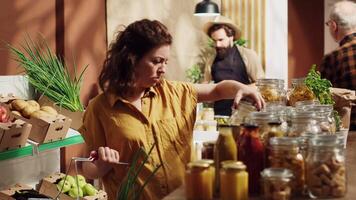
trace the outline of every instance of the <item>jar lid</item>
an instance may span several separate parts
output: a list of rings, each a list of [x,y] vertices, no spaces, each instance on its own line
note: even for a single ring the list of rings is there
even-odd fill
[[[261,172],[261,176],[264,178],[292,178],[293,176],[293,174],[291,170],[283,168],[266,168]]]
[[[216,143],[216,141],[205,141],[207,142],[203,142],[203,146],[209,146],[217,144]]]
[[[214,165],[214,160],[210,159],[203,159],[195,161],[196,162],[208,163],[210,166],[213,165]]]
[[[306,78],[305,77],[302,77],[298,78],[292,78],[291,82],[292,80],[292,84],[304,83],[304,82]]]
[[[344,135],[339,135],[341,134],[335,135],[319,134],[309,139],[309,145],[313,147],[343,147],[344,145]]]
[[[213,111],[213,108],[203,108],[204,111]]]
[[[298,143],[298,138],[294,137],[271,137],[269,141],[270,145],[274,146],[275,145],[292,146],[298,146],[299,142]]]
[[[192,162],[188,163],[188,168],[207,168],[211,165],[209,163],[205,162],[197,161]]]
[[[256,82],[257,87],[259,85],[269,84],[280,85],[284,85],[284,81],[283,79],[279,79],[265,78],[260,78],[262,79],[257,79]]]
[[[246,164],[245,166],[242,162],[238,161],[235,161],[235,162],[224,164],[222,166],[223,169],[228,170],[246,170]]]
[[[241,161],[231,160],[226,160],[221,162],[220,161],[220,165],[223,167],[224,165],[231,164],[235,164],[233,163],[238,164],[242,164],[242,162]]]

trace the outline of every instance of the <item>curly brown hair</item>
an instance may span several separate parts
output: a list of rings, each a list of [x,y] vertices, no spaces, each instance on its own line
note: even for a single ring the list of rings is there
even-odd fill
[[[106,56],[101,73],[99,77],[99,83],[100,87],[104,92],[111,91],[120,96],[124,96],[132,86],[135,80],[134,74],[136,63],[146,54],[153,49],[165,45],[172,45],[172,36],[168,31],[167,27],[160,22],[156,20],[143,19],[143,20],[136,21],[127,26],[126,29],[118,33],[115,41],[111,44]]]

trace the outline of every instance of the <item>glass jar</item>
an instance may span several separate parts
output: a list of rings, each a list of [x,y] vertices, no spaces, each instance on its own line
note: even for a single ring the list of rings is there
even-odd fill
[[[263,111],[259,112],[254,112],[250,113],[249,117],[247,118],[246,123],[250,123],[257,124],[259,127],[259,132],[262,133],[263,133],[269,130],[268,122],[273,121],[277,121],[279,120],[277,115],[274,112],[270,111]]]
[[[216,176],[215,165],[214,160],[210,159],[202,159],[195,162],[200,163],[205,163],[209,164],[209,169],[211,174],[213,186],[213,190],[215,187],[215,174]]]
[[[286,92],[284,88],[284,80],[282,79],[257,79],[256,84],[256,85],[264,100],[268,103],[272,102],[273,103],[277,102],[282,104],[285,105],[286,99]]]
[[[306,180],[309,196],[312,198],[334,198],[341,197],[345,196],[346,192],[346,177],[345,156],[345,152],[343,146],[343,139],[335,135],[322,135],[309,139],[308,155],[306,161]]]
[[[201,119],[202,117],[202,120],[206,120],[213,121],[214,119],[214,112],[213,108],[203,108]]]
[[[246,167],[242,162],[239,162],[235,163],[225,164],[220,171],[220,199],[223,200],[248,200],[248,174],[246,171]]]
[[[270,145],[269,144],[270,138],[277,137],[282,137],[286,135],[286,132],[283,131],[281,126],[282,124],[282,122],[278,121],[271,121],[269,122],[268,123],[268,127],[266,131],[262,133],[262,139],[266,148]]]
[[[256,107],[250,102],[241,100],[239,104],[237,108],[238,109],[233,110],[232,113],[230,120],[231,124],[236,125],[240,125],[244,122],[246,117],[248,117],[250,113],[257,111]]]
[[[315,119],[316,116],[314,112],[306,111],[296,111],[291,117],[291,126],[288,131],[287,136],[292,137],[298,137],[305,133],[314,133],[316,134],[321,132],[320,127]]]
[[[214,155],[215,141],[206,141],[208,142],[203,142],[202,153],[202,159],[214,159]]]
[[[229,160],[237,160],[237,146],[232,133],[232,128],[229,126],[224,126],[222,125],[218,127],[219,129],[219,135],[215,145],[214,153],[214,157],[216,172],[216,180],[215,182],[218,187],[219,185],[219,176],[220,164],[222,161]],[[220,193],[218,188],[216,188],[216,189],[216,194]]]
[[[259,187],[256,187],[256,185],[259,185],[260,179],[260,172],[264,169],[265,157],[265,148],[261,139],[259,131],[259,126],[255,124],[244,124],[241,128],[241,133],[238,140],[238,160],[242,161],[247,167],[247,171],[249,175],[249,194],[258,194],[260,189]]]
[[[194,131],[204,131],[204,125],[203,121],[196,121],[194,127]]]
[[[317,121],[320,127],[321,131],[333,134],[336,132],[336,123],[333,114],[333,105],[307,105],[303,107],[304,110],[308,110],[314,112],[315,112],[316,116],[315,118]]]
[[[285,168],[291,170],[295,178],[293,179],[292,184],[295,194],[299,195],[303,194],[304,185],[305,181],[304,166],[304,160],[302,155],[299,150],[299,142],[297,138],[287,137],[276,137],[270,139],[270,148],[268,152],[269,153],[268,160],[269,166],[273,168]]]
[[[301,101],[309,100],[313,100],[316,99],[316,98],[313,92],[308,88],[304,82],[305,78],[299,78],[295,79],[292,79],[292,87],[293,87],[289,94],[289,105],[294,106],[295,106],[296,102]]]
[[[204,132],[205,131],[215,132],[217,129],[217,122],[215,121],[203,121]]]
[[[293,174],[290,170],[282,168],[268,168],[263,170],[263,172],[261,172],[262,180],[262,186],[263,196],[265,200],[286,200],[290,199],[292,190],[291,183],[292,177],[293,179]]]
[[[212,200],[213,198],[213,187],[212,176],[210,166],[208,163],[200,162],[197,161],[195,162],[188,163],[188,167],[185,174],[186,194],[188,200]]]

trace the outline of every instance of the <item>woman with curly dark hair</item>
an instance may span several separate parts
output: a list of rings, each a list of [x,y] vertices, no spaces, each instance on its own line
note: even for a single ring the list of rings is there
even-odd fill
[[[257,108],[261,109],[264,105],[264,101],[256,89],[235,81],[223,81],[216,84],[195,84],[165,80],[163,76],[166,70],[172,42],[172,37],[165,26],[160,21],[144,19],[130,24],[124,31],[120,32],[110,47],[99,79],[99,83],[103,93],[94,98],[90,103],[85,113],[83,125],[80,130],[89,151],[98,150],[98,160],[83,164],[83,173],[90,178],[102,178],[104,186],[110,200],[116,199],[118,187],[127,173],[127,166],[114,164],[119,161],[131,163],[134,153],[141,147],[148,149],[153,145],[155,145],[148,161],[137,179],[141,186],[157,165],[163,165],[146,186],[142,198],[147,200],[152,199],[160,199],[181,185],[183,181],[185,166],[190,160],[192,137],[197,102],[234,98],[236,106],[242,97],[248,97],[254,101]]]

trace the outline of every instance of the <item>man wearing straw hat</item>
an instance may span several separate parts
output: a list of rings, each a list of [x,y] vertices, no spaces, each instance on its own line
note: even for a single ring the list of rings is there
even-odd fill
[[[204,75],[204,81],[207,82],[213,81],[216,83],[225,80],[235,80],[245,84],[251,84],[260,78],[264,78],[264,71],[258,56],[255,51],[238,45],[234,45],[234,41],[239,39],[241,35],[241,31],[229,18],[222,16],[218,16],[214,21],[208,22],[204,25],[204,32],[213,40],[216,54],[206,63]],[[230,116],[232,111],[231,108],[234,100],[230,100],[215,101],[214,106],[214,111],[216,115],[225,115]]]

